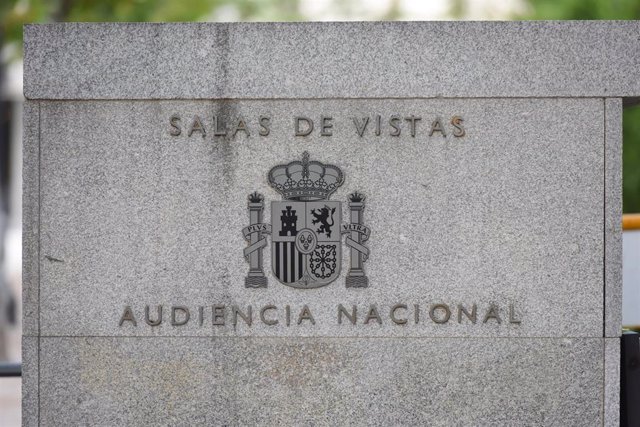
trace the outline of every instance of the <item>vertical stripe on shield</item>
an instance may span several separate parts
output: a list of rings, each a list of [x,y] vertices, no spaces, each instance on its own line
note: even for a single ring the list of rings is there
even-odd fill
[[[296,267],[295,244],[291,243],[290,244],[290,257],[288,258],[290,261],[290,271],[289,282],[293,282],[297,280],[296,275]]]
[[[281,243],[279,242],[275,242],[275,251],[274,257],[275,255],[275,261],[274,266],[275,264],[275,273],[276,277],[280,278],[280,270],[281,272],[280,265],[280,247]]]
[[[299,252],[298,255],[298,265],[297,269],[298,273],[298,280],[302,278],[305,266],[304,265],[304,261],[303,254]]]
[[[286,283],[287,282],[286,277],[286,258],[285,260],[286,252],[286,247],[287,243],[285,242],[281,242],[278,250],[279,256],[279,264],[280,274],[279,276],[282,281]]]
[[[277,278],[284,283],[292,283],[296,282],[302,278],[305,267],[304,262],[304,255],[302,254],[296,249],[295,242],[274,242],[273,251],[273,270]]]

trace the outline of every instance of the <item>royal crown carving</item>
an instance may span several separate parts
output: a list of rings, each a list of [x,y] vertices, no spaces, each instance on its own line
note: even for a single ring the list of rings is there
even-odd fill
[[[321,200],[325,200],[344,183],[344,175],[339,167],[322,163],[317,161],[310,161],[308,152],[303,152],[302,162],[297,160],[283,165],[278,165],[272,168],[268,174],[268,178],[270,186],[280,193],[286,200],[308,201]]]

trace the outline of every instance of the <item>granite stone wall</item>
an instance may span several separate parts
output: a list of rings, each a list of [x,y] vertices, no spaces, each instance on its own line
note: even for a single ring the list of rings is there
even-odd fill
[[[636,63],[640,26],[635,22],[531,23],[121,24],[60,24],[25,27],[24,261],[23,416],[25,425],[618,425],[621,273],[621,106],[640,94]],[[304,278],[294,287],[280,276],[284,253],[275,242],[286,242],[293,253],[303,247],[278,233],[281,211],[288,201],[300,211],[310,199],[287,200],[269,180],[269,171],[280,164],[287,174],[305,170],[331,181],[330,164],[340,169],[342,184],[312,203],[335,209],[330,234],[308,219],[304,226],[335,255],[293,255],[290,268],[311,274],[313,264],[332,269],[331,283],[312,289]],[[261,204],[261,226],[251,230],[248,202]],[[357,191],[366,197],[356,215],[349,196]],[[295,180],[286,187],[310,196],[306,184]],[[348,282],[354,271],[367,279]]]

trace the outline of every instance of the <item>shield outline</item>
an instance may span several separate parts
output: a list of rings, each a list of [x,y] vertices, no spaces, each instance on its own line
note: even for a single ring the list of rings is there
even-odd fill
[[[279,282],[290,287],[304,289],[311,289],[325,286],[336,280],[341,273],[342,255],[341,228],[342,206],[340,201],[321,200],[315,201],[280,200],[271,202],[271,222],[272,226],[271,243],[271,264],[272,272]],[[291,210],[296,212],[297,219],[296,224],[296,233],[305,228],[313,230],[317,237],[318,245],[325,244],[335,244],[336,262],[335,272],[329,277],[325,279],[317,279],[312,277],[310,273],[310,258],[313,253],[309,255],[301,254],[295,246],[295,236],[288,235],[280,236],[282,229],[282,222],[281,218],[282,212],[287,206],[291,206]],[[333,223],[331,227],[331,237],[327,237],[325,233],[319,234],[317,231],[323,224],[311,224],[315,216],[310,212],[315,209],[320,209],[325,206],[335,209],[333,216]],[[290,278],[298,278],[292,282]]]
[[[307,227],[313,230],[317,236],[317,247],[327,243],[335,246],[335,251],[336,263],[335,272],[327,278],[323,279],[316,278],[309,274],[314,284],[318,287],[324,286],[336,280],[339,276],[341,271],[342,257],[342,236],[341,238],[342,205],[340,201],[320,200],[306,202],[307,223]],[[319,210],[325,207],[335,209],[332,215],[331,236],[329,237],[324,233],[318,233],[322,228],[322,224],[313,224],[313,220],[317,217],[310,212]],[[308,256],[305,265],[310,271],[310,260],[311,256]],[[317,249],[311,254],[313,255],[317,253]]]

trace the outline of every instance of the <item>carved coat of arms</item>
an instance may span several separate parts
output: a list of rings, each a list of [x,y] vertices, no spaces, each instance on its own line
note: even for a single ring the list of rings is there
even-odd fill
[[[255,192],[249,195],[248,209],[251,224],[242,231],[249,244],[243,252],[251,268],[244,282],[247,288],[267,287],[267,278],[264,272],[262,251],[268,244],[265,234],[271,234],[271,267],[273,275],[283,284],[297,288],[316,288],[324,286],[336,280],[340,274],[342,261],[342,236],[346,235],[345,242],[350,251],[350,265],[346,280],[346,287],[368,287],[368,279],[363,269],[363,263],[368,259],[369,251],[364,244],[370,236],[370,229],[363,224],[364,196],[356,191],[349,196],[350,222],[342,224],[342,202],[329,200],[332,193],[344,183],[344,176],[341,170],[336,166],[310,160],[306,151],[301,160],[273,167],[268,174],[269,184],[282,195],[284,200],[271,202],[271,224],[262,223],[264,204],[263,196]]]

